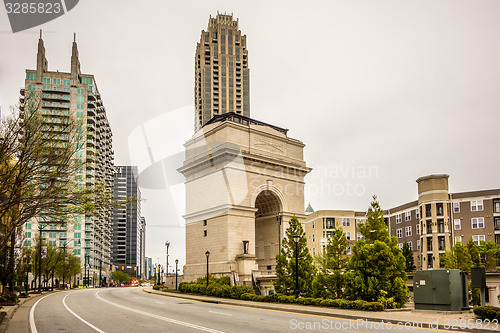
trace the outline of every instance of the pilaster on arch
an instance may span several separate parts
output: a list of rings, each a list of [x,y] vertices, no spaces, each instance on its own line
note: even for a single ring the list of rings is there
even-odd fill
[[[269,191],[274,194],[278,197],[282,206],[281,207],[281,211],[284,212],[290,211],[288,209],[288,204],[286,199],[282,192],[279,189],[279,188],[273,185],[268,183],[269,184],[263,184],[257,187],[254,191],[252,195],[251,202],[251,207],[256,209],[255,205],[257,197],[259,194],[265,191]]]

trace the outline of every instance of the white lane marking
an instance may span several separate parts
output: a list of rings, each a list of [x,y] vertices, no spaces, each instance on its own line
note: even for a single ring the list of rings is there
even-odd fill
[[[224,332],[190,323],[176,320],[170,318],[164,317],[139,310],[126,307],[121,305],[107,300],[99,296],[99,292],[96,292],[95,296],[100,300],[107,303],[117,307],[125,310],[134,312],[139,314],[168,322],[179,325],[196,329],[203,331],[214,333],[224,333]]]
[[[160,302],[156,301],[155,303],[160,304],[166,304],[164,302]]]
[[[71,294],[67,294],[63,299],[62,303],[68,311],[78,319],[87,325],[92,328],[96,331],[100,333],[106,333],[95,326],[90,323],[79,316],[68,307],[65,301],[66,297],[67,297]]]
[[[232,316],[232,314],[230,314],[219,312],[214,311],[210,311],[208,312],[218,314]]]
[[[31,333],[38,333],[35,323],[34,314],[35,309],[38,303],[46,297],[50,296],[51,295],[47,295],[45,296],[44,296],[37,301],[35,303],[30,310],[29,315],[29,321],[30,325]]]

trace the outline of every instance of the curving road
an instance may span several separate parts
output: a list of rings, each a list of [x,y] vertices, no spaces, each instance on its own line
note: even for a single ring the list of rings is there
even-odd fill
[[[345,332],[353,330],[354,326],[349,326],[349,320],[243,307],[199,302],[145,293],[141,288],[106,288],[68,291],[53,293],[25,303],[16,313],[9,326],[8,333],[98,332],[102,333],[125,332],[211,332],[215,333],[224,332],[286,332],[290,331],[325,332]],[[355,327],[359,331],[369,332],[374,330],[364,327]],[[418,331],[401,329],[405,332]]]

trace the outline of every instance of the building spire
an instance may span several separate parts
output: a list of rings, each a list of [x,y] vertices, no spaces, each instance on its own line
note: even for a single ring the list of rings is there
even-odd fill
[[[42,37],[42,29],[40,29],[40,35],[38,43],[37,60],[37,83],[41,83],[42,81],[43,73],[47,72],[48,68],[48,62],[45,55],[45,50],[44,43]]]
[[[79,54],[76,41],[76,33],[74,33],[74,40],[72,46],[71,67],[71,77],[72,85],[76,85],[79,81],[79,76],[81,72],[80,69]]]

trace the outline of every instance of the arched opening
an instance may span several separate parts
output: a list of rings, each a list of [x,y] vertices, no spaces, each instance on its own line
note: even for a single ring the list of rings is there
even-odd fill
[[[278,196],[271,191],[265,190],[258,194],[255,203],[256,212],[255,223],[255,253],[259,267],[259,269],[265,270],[270,268],[274,269],[276,264],[275,257],[279,250],[279,225],[277,220],[277,216],[281,210],[282,205]]]

